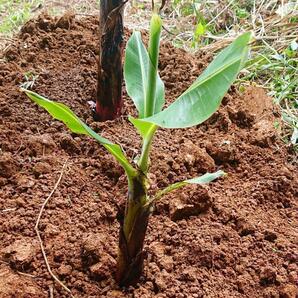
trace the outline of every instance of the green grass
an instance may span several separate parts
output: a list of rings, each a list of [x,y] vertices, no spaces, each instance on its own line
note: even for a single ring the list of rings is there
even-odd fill
[[[298,151],[298,32],[298,17],[297,13],[298,5],[293,1],[284,1],[284,10],[288,4],[292,7],[287,16],[277,14],[282,9],[279,1],[255,1],[251,0],[243,1],[239,0],[209,1],[194,0],[190,1],[184,0],[174,0],[171,6],[177,18],[187,18],[189,22],[184,22],[183,28],[172,27],[173,32],[177,33],[173,40],[174,44],[192,51],[204,49],[211,53],[220,49],[220,43],[232,36],[237,32],[253,30],[258,37],[252,46],[251,57],[246,66],[246,73],[242,77],[240,81],[247,83],[253,82],[267,90],[268,95],[272,96],[275,104],[279,106],[282,116],[282,132],[281,136],[284,142]],[[179,34],[182,30],[185,34]],[[296,5],[296,9],[292,8]]]
[[[279,52],[272,48],[267,46],[259,47],[258,51],[255,51],[246,68],[249,73],[241,79],[244,80],[253,81],[268,90],[268,95],[272,96],[275,104],[279,106],[281,111],[284,129],[282,131],[282,137],[284,142],[292,146],[297,150],[298,148],[298,53],[295,42],[292,42],[289,46]]]
[[[24,23],[30,19],[33,10],[44,1],[38,0],[33,0],[29,1],[19,0],[14,1],[10,0],[0,0],[0,33],[6,36],[10,36],[20,28]]]

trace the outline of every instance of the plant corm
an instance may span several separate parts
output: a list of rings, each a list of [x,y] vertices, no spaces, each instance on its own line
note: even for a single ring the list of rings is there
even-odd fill
[[[153,14],[150,26],[149,46],[147,51],[142,41],[140,32],[134,32],[127,43],[124,70],[124,75],[127,92],[132,99],[138,111],[138,118],[129,117],[129,121],[133,124],[143,139],[140,157],[134,163],[129,161],[120,146],[99,135],[79,119],[68,107],[61,103],[54,102],[28,90],[23,90],[33,101],[45,109],[55,118],[65,123],[72,132],[79,134],[84,134],[94,138],[110,152],[124,169],[128,180],[128,196],[123,220],[120,225],[117,273],[116,277],[119,285],[124,286],[132,285],[138,282],[143,270],[143,263],[144,259],[143,246],[149,217],[152,212],[154,204],[169,192],[189,184],[203,184],[208,183],[226,174],[222,170],[212,173],[207,173],[199,177],[179,182],[171,185],[153,195],[148,196],[149,182],[147,176],[150,166],[149,155],[153,137],[159,127],[166,128],[185,128],[200,124],[209,118],[219,107],[222,99],[236,78],[247,58],[251,33],[245,33],[240,36],[230,45],[221,52],[191,86],[172,103],[167,108],[163,109],[165,98],[164,84],[158,74],[158,62],[160,35],[162,26],[161,18],[157,14]]]

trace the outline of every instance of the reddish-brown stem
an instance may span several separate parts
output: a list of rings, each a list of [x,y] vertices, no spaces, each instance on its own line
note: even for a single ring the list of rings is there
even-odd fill
[[[146,205],[146,181],[142,174],[141,174],[133,180],[133,184],[130,188],[128,200],[125,211],[124,220],[121,224],[120,228],[120,232],[118,254],[118,260],[116,277],[117,281],[120,286],[127,286],[134,285],[138,282],[143,270],[144,257],[143,246],[149,218],[150,214],[150,206]]]
[[[101,121],[111,120],[120,116],[123,103],[122,96],[122,59],[124,42],[123,35],[123,12],[124,0],[100,0],[100,52],[98,70],[98,78],[96,104],[95,119]]]

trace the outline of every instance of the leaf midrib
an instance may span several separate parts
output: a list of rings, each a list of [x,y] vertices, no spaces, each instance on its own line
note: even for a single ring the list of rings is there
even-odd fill
[[[141,66],[142,82],[143,96],[144,100],[143,109],[143,118],[146,114],[146,105],[147,101],[146,94],[145,79],[146,72],[145,71],[143,62],[142,57],[141,45],[140,43],[141,37],[140,39],[136,38],[137,40],[138,49],[139,55],[139,62]]]
[[[221,72],[228,68],[234,64],[239,61],[241,62],[242,58],[242,57],[234,59],[228,64],[226,64],[221,67],[216,71],[212,73],[211,74],[206,76],[207,77],[202,80],[199,80],[190,86],[185,92],[180,95],[178,99],[179,99],[189,92],[201,85],[202,85],[207,81],[218,75]]]

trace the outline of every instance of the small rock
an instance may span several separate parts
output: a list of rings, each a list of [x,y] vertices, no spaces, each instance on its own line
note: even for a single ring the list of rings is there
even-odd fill
[[[215,169],[215,163],[211,156],[206,152],[206,150],[201,148],[193,143],[189,140],[187,140],[181,145],[180,152],[182,156],[184,156],[185,163],[189,166],[193,167],[197,167],[197,171],[201,172],[212,171]]]
[[[16,270],[22,271],[26,270],[30,267],[33,260],[36,255],[38,248],[38,246],[36,242],[32,243],[30,239],[20,239],[22,240],[17,240],[11,245],[3,249],[1,253],[3,254],[4,260],[8,262],[12,267],[18,269]]]
[[[218,144],[208,143],[206,145],[207,150],[211,157],[215,160],[216,164],[220,164],[232,162],[238,159],[236,157],[237,150],[234,143],[230,142],[229,140],[225,140]]]
[[[266,230],[264,233],[264,239],[268,241],[273,242],[277,239],[277,236],[275,232],[270,230]]]
[[[18,170],[18,164],[16,160],[11,153],[7,152],[3,152],[5,153],[0,154],[0,176],[5,178],[9,178],[13,176]]]
[[[52,152],[56,146],[55,142],[54,141],[51,136],[47,134],[42,134],[44,135],[32,135],[28,137],[28,142],[27,140],[28,146],[28,148],[32,151],[29,153],[33,156],[48,154]]]
[[[200,188],[197,186],[191,186],[198,189],[193,193],[188,196],[187,194],[183,195],[179,197],[175,197],[169,200],[169,208],[170,218],[174,221],[188,218],[191,216],[196,216],[207,211],[212,205],[212,200],[207,190],[202,187]]]
[[[70,154],[79,154],[81,150],[80,151],[80,147],[76,141],[68,134],[62,134],[60,138],[60,144],[62,149],[63,149]]]
[[[260,276],[260,284],[264,286],[271,284],[274,284],[276,281],[277,274],[275,269],[271,267],[266,267],[261,271]]]
[[[97,263],[93,265],[89,268],[90,270],[91,275],[94,279],[99,280],[107,279],[108,277],[112,275],[112,274],[115,270],[116,261],[115,260],[113,257],[106,253],[102,253],[100,257],[100,262]]]
[[[33,169],[34,174],[38,177],[43,174],[45,174],[51,172],[51,167],[48,163],[44,162],[40,162],[36,163],[36,164]]]
[[[277,133],[273,126],[273,125],[272,121],[269,121],[264,119],[256,123],[253,128],[254,128],[254,132],[251,136],[251,143],[258,146],[263,147],[270,147],[274,142]]]
[[[168,272],[172,272],[174,267],[174,262],[172,257],[170,256],[165,256],[161,257],[158,261],[158,262],[161,268],[166,270]]]
[[[70,265],[66,265],[62,264],[58,269],[58,274],[62,277],[64,277],[70,275],[72,271],[72,267]]]
[[[298,295],[298,287],[296,285],[292,284],[288,284],[284,286],[280,289],[280,298],[296,298]]]

